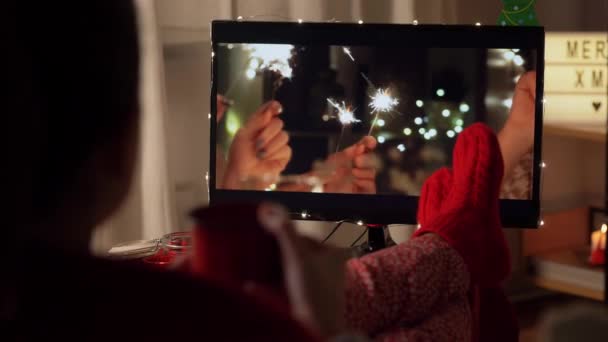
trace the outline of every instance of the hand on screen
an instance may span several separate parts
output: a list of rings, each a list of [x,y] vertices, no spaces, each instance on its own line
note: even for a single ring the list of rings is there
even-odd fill
[[[520,137],[529,149],[533,147],[534,137],[535,107],[536,91],[536,72],[531,71],[522,75],[518,81],[515,90],[510,114],[506,124],[511,129],[515,132],[518,132]]]
[[[282,110],[280,103],[272,100],[259,108],[257,112],[253,114],[245,125],[235,135],[230,147],[226,172],[223,184],[224,188],[235,189],[242,189],[241,181],[255,182],[255,189],[261,190],[274,182],[285,168],[291,157],[292,151],[288,144],[289,136],[283,129],[283,121],[278,118]]]
[[[332,175],[325,184],[323,192],[336,193],[376,194],[376,170],[374,164],[372,152],[377,146],[376,140],[370,136],[366,136],[355,144],[341,151],[329,156],[328,161],[334,168]]]
[[[516,167],[525,155],[530,152],[534,144],[535,110],[536,88],[536,73],[532,71],[521,76],[516,86],[515,90],[510,114],[504,126],[498,134],[498,138],[504,163],[504,179],[508,180]]]

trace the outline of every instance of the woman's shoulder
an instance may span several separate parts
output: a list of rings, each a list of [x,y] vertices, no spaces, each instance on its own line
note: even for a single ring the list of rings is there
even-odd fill
[[[16,279],[18,298],[17,322],[24,327],[18,330],[34,336],[58,336],[80,338],[91,335],[96,340],[127,335],[154,340],[171,338],[200,337],[217,340],[280,338],[294,340],[309,341],[310,334],[289,317],[235,290],[177,272],[159,271],[84,255],[77,255],[49,249],[38,249],[24,257],[20,263]]]

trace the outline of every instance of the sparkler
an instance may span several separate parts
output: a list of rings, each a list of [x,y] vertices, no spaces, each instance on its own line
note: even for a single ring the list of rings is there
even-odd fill
[[[368,84],[368,86],[374,89],[376,89],[376,88],[369,78],[362,72],[360,74]]]
[[[276,73],[279,77],[274,83],[273,99],[276,91],[284,78],[291,78],[293,70],[290,66],[290,60],[293,56],[294,45],[285,44],[243,44],[243,49],[249,52],[249,57],[243,68],[247,67],[246,71],[239,75],[238,79],[233,82],[228,88],[228,90],[224,93],[224,97],[228,97],[235,88],[238,83],[245,77],[252,79],[256,77],[257,73],[264,70],[268,70]]]
[[[399,105],[399,100],[395,97],[391,95],[390,89],[386,88],[387,89],[378,88],[374,95],[370,96],[371,100],[372,100],[369,105],[372,109],[372,114],[375,113],[375,116],[368,135],[371,135],[374,127],[379,117],[380,113],[386,113],[394,111],[395,106]]]
[[[369,104],[373,111],[374,112],[389,112],[393,111],[394,107],[400,103],[395,97],[391,96],[389,89],[377,89],[376,93],[371,97],[372,101]]]
[[[336,109],[338,114],[338,122],[339,120],[342,125],[349,125],[355,123],[360,122],[360,120],[356,119],[353,112],[350,108],[346,106],[345,102],[343,101],[341,105],[340,105],[332,100],[333,99],[328,98],[327,101],[330,105]]]
[[[289,61],[292,57],[293,45],[283,44],[246,44],[244,48],[250,52],[250,59],[253,61],[257,61],[257,65],[249,65],[257,71],[268,70],[274,71],[284,78],[292,78],[292,69],[289,64]]]
[[[344,47],[342,48],[344,53],[354,62],[355,60],[350,49],[348,47]]]
[[[346,106],[345,102],[343,100],[341,105],[333,101],[332,99],[328,98],[327,101],[330,105],[336,109],[338,114],[338,120],[341,124],[341,132],[337,142],[336,152],[338,152],[340,144],[344,131],[344,127],[351,124],[356,123],[361,121],[356,119],[353,112],[351,108]]]

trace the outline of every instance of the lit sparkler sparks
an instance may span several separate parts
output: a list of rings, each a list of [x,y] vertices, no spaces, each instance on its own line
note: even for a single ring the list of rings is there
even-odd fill
[[[377,89],[375,94],[371,98],[372,100],[369,105],[372,108],[373,112],[390,112],[394,110],[394,109],[399,103],[398,99],[392,96],[389,89]]]
[[[372,114],[375,113],[374,120],[370,128],[368,135],[370,135],[375,125],[378,120],[380,113],[386,113],[394,111],[395,106],[399,105],[399,100],[391,95],[389,88],[385,89],[379,88],[373,96],[370,96],[371,100],[372,100],[369,105],[372,109]]]
[[[251,60],[255,60],[259,63],[255,69],[256,71],[267,69],[276,72],[285,78],[291,78],[292,74],[292,69],[289,64],[289,61],[292,57],[292,51],[295,47],[293,45],[283,44],[246,44],[245,47],[250,53]]]
[[[355,60],[350,49],[351,48],[345,47],[342,48],[344,53],[354,62]]]
[[[328,98],[327,101],[330,105],[336,109],[338,114],[338,121],[343,125],[347,125],[355,123],[360,122],[360,120],[356,119],[353,112],[351,108],[346,106],[344,100],[341,105],[333,101],[332,99]]]
[[[336,109],[338,114],[338,120],[341,124],[341,130],[340,135],[337,141],[336,148],[336,152],[339,152],[340,142],[344,133],[344,127],[351,124],[356,123],[361,121],[355,118],[353,110],[349,106],[348,108],[343,100],[341,105],[333,101],[332,99],[328,98],[327,101],[330,105]]]

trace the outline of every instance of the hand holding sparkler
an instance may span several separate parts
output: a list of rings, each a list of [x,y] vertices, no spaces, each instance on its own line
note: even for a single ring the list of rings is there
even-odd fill
[[[376,140],[370,136],[366,136],[355,144],[339,152],[333,154],[329,156],[327,163],[331,165],[333,169],[331,176],[325,181],[324,188],[324,192],[339,193],[351,193],[372,194],[376,194],[376,185],[375,181],[376,175],[376,167],[372,151],[376,148],[377,144]]]
[[[275,182],[279,175],[284,169],[291,158],[292,151],[288,144],[289,136],[283,129],[283,121],[278,118],[282,110],[281,105],[275,101],[271,101],[262,106],[236,134],[230,147],[226,171],[222,187],[229,189],[239,189],[243,181],[252,181],[256,183],[255,189],[263,190],[269,185]]]

